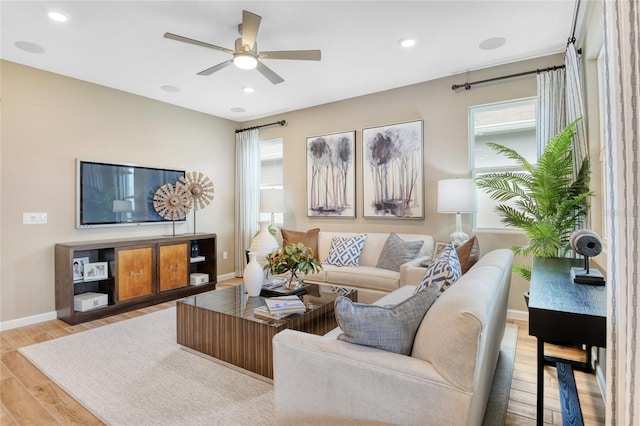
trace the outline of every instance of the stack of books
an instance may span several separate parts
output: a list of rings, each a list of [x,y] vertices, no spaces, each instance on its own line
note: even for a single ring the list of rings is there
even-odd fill
[[[306,307],[302,301],[298,296],[293,295],[291,296],[286,296],[267,298],[264,299],[265,305],[254,309],[254,314],[256,315],[276,319],[281,319],[289,315],[306,311]]]

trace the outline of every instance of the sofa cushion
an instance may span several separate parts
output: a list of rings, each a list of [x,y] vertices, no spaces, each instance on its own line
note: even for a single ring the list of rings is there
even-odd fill
[[[425,314],[436,299],[439,292],[437,286],[432,286],[390,308],[354,302],[345,297],[339,297],[335,303],[335,313],[338,324],[342,331],[338,338],[339,340],[407,355],[411,353],[416,332]]]
[[[456,251],[461,265],[461,271],[463,275],[478,261],[480,256],[479,243],[477,238],[478,237],[474,236],[458,248],[457,246]]]
[[[474,376],[478,362],[482,363],[483,359],[478,359],[480,349],[485,354],[498,352],[506,318],[506,309],[513,258],[513,252],[508,249],[499,249],[484,255],[475,267],[461,277],[459,281],[441,296],[425,316],[417,331],[411,357],[430,362],[442,377],[455,386],[466,391],[474,391]],[[496,345],[495,349],[479,348],[482,344]]]
[[[387,239],[378,260],[376,267],[399,272],[401,265],[417,257],[425,241],[405,241],[392,232]]]
[[[314,259],[319,260],[318,249],[318,234],[321,228],[315,228],[309,230],[305,232],[281,229],[281,233],[283,240],[283,246],[292,244],[296,244],[300,242],[313,250]]]
[[[400,285],[400,275],[398,272],[377,268],[370,266],[358,266],[354,267],[348,266],[338,266],[323,264],[324,276],[327,282],[340,286],[346,286],[358,288],[374,289],[389,292],[397,289]]]
[[[433,285],[437,285],[442,293],[446,290],[462,275],[460,263],[454,246],[449,243],[438,255],[432,264],[427,269],[420,283],[416,288],[415,292],[418,293]]]
[[[367,235],[365,234],[361,234],[353,237],[334,237],[332,240],[330,251],[325,263],[337,266],[358,266],[360,257]]]

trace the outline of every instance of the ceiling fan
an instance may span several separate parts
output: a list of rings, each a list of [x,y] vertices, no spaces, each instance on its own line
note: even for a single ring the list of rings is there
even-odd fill
[[[243,16],[242,23],[238,25],[238,31],[241,37],[237,38],[235,42],[235,50],[229,49],[193,39],[167,32],[164,35],[165,38],[202,46],[222,51],[227,53],[233,55],[232,59],[213,66],[197,73],[200,75],[210,75],[228,66],[233,63],[239,68],[246,69],[251,69],[255,68],[270,81],[274,84],[279,84],[285,80],[260,61],[260,59],[312,60],[317,61],[321,60],[321,50],[266,51],[258,52],[256,38],[261,21],[261,17],[243,9]]]

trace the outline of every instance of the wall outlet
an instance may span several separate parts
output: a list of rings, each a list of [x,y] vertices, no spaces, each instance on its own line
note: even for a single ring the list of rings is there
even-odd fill
[[[47,222],[47,213],[45,212],[24,212],[23,215],[23,224],[46,224]]]
[[[227,251],[223,251],[223,260],[227,260],[228,258],[228,253]]]

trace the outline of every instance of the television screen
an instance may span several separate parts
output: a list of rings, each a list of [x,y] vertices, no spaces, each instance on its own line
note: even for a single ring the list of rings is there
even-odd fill
[[[104,226],[131,225],[150,223],[161,223],[166,221],[155,210],[153,206],[153,197],[158,188],[167,183],[175,184],[185,174],[184,170],[158,168],[118,164],[112,164],[88,161],[78,160],[77,169],[77,228]]]

